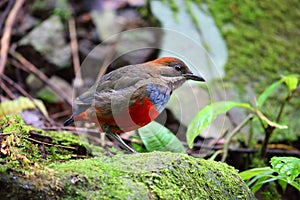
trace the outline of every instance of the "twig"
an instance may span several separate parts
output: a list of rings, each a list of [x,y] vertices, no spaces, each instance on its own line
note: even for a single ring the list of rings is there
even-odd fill
[[[78,133],[89,133],[87,136],[89,139],[94,141],[99,144],[101,145],[99,146],[105,146],[105,132],[104,134],[100,133],[100,136],[99,133],[99,129],[90,129],[78,127],[73,127],[71,126],[67,127],[54,126],[50,127],[43,127],[40,129],[47,130],[54,130],[58,131],[63,130],[71,131],[73,134],[78,135]],[[121,138],[125,141],[129,141],[134,142],[134,140],[130,140],[125,138]],[[99,137],[92,136],[91,134],[95,134],[99,135]],[[137,142],[135,141],[135,143],[139,143]]]
[[[6,17],[11,9],[14,3],[14,0],[10,0],[9,2],[8,0],[8,4],[5,9],[2,13],[0,20],[0,30],[4,30],[1,28],[3,27],[3,23],[6,18]],[[1,8],[7,1],[2,1],[0,4],[0,10]],[[1,31],[0,33],[1,35]]]
[[[22,6],[25,0],[17,0],[14,5],[10,13],[9,14],[3,30],[4,30],[1,40],[0,60],[0,78],[2,75],[6,64],[8,52],[10,41],[11,34],[12,28],[16,18],[17,14]]]
[[[73,60],[74,72],[76,76],[75,82],[74,83],[76,87],[82,87],[83,83],[82,77],[80,69],[80,64],[78,50],[78,46],[76,30],[76,26],[75,21],[73,17],[71,17],[68,22],[69,26],[70,37],[71,43],[71,48]]]
[[[284,155],[296,156],[300,157],[300,151],[294,151],[278,149],[267,149],[267,154],[271,154]],[[228,151],[230,153],[245,153],[252,154],[257,153],[261,150],[258,149],[256,149],[250,148],[252,149],[246,148],[229,148]],[[216,146],[212,147],[208,145],[198,144],[194,144],[194,147],[201,148],[201,149],[216,150],[216,151],[221,150],[225,147],[221,146]],[[186,142],[182,142],[182,144],[186,147],[188,147],[188,145]]]
[[[4,5],[4,3],[5,5],[8,0],[4,0],[0,2],[0,7],[1,9]],[[10,0],[10,2],[14,3],[14,0]]]
[[[291,98],[295,95],[296,95],[296,94],[300,89],[300,83],[297,87],[297,88],[287,95],[284,101],[281,105],[280,109],[276,118],[276,121],[274,122],[278,123],[280,120],[285,106],[287,102],[289,102]]]
[[[5,92],[9,97],[11,99],[15,99],[16,97],[12,92],[10,89],[11,88],[8,88],[1,80],[0,85],[0,86]]]
[[[3,73],[2,77],[4,80],[15,88],[23,95],[30,99],[35,106],[39,111],[44,118],[52,125],[56,124],[55,123],[55,122],[41,111],[39,107],[35,102],[32,96],[28,93],[20,86],[17,84],[12,80],[4,74]]]
[[[55,113],[49,116],[53,119],[55,119],[67,116],[68,115],[70,115],[70,110],[64,110],[64,111],[56,113]]]
[[[267,147],[270,138],[272,134],[275,129],[276,128],[272,126],[271,127],[270,122],[265,128],[262,122],[262,120],[260,116],[259,118],[260,122],[262,126],[264,129],[266,135],[261,148],[260,156],[261,158],[265,158],[266,157]],[[279,122],[285,106],[290,100],[300,89],[300,83],[295,90],[288,94],[284,100],[284,102],[282,103],[279,111],[275,121],[277,123]]]
[[[71,126],[65,127],[57,126],[53,126],[51,127],[44,127],[41,129],[46,130],[67,130],[72,132],[73,133],[83,132],[86,133],[86,132],[91,133],[99,134],[99,130],[97,129],[91,129],[76,127]]]
[[[27,139],[31,141],[36,143],[41,144],[48,146],[53,146],[66,149],[74,151],[75,150],[77,149],[74,147],[65,146],[56,144],[49,143],[38,140],[36,140],[32,138],[28,137]]]
[[[218,142],[219,140],[225,137],[226,137],[227,133],[228,135],[228,130],[227,130],[222,133],[217,137],[208,143],[209,146],[215,146]]]
[[[229,145],[232,138],[234,136],[238,133],[238,131],[242,129],[248,122],[250,120],[253,118],[253,114],[249,114],[241,123],[242,124],[240,124],[230,133],[229,134],[226,139],[224,144],[223,153],[222,157],[221,162],[224,162],[225,161],[228,154]]]
[[[30,62],[20,54],[17,52],[13,50],[10,50],[9,53],[21,63],[27,70],[35,75],[47,85],[56,93],[64,99],[66,103],[67,103],[71,106],[72,106],[72,102],[71,97],[70,97],[61,89],[51,82],[50,81],[48,77],[38,69]],[[20,67],[17,64],[16,67]],[[23,69],[23,67],[21,67],[19,68]]]
[[[0,136],[4,136],[11,135],[14,133],[12,132],[7,133],[1,132],[0,132]]]
[[[215,152],[209,159],[209,160],[213,160],[214,161],[218,155],[223,153],[224,151],[221,149],[216,151]]]
[[[101,64],[100,70],[98,74],[96,82],[98,82],[105,73],[108,67],[112,60],[113,56],[115,53],[117,44],[119,40],[120,36],[118,36],[118,38],[116,40],[111,46],[110,50],[107,52],[102,65]]]
[[[96,82],[98,82],[105,73],[114,56],[114,53],[115,55],[117,45],[121,37],[121,33],[120,35],[119,33],[116,39],[111,46],[110,50],[106,53],[102,66],[100,68]],[[125,30],[125,28],[123,25],[121,32]]]

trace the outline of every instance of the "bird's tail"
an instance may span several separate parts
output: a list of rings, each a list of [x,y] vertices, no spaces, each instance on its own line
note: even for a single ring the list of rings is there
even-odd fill
[[[64,122],[64,126],[67,126],[73,123],[74,121],[73,115],[71,116]]]

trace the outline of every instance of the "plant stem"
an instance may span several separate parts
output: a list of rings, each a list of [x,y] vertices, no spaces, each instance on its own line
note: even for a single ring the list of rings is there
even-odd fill
[[[235,136],[238,132],[238,131],[244,127],[247,123],[247,122],[253,118],[253,114],[249,114],[234,130],[230,133],[229,134],[225,141],[223,149],[223,153],[222,157],[221,162],[224,162],[225,161],[228,154],[229,144],[233,136]]]
[[[249,149],[249,147],[252,148],[253,146],[252,142],[253,136],[253,120],[250,121],[249,130],[249,134],[248,139],[246,144]]]
[[[265,128],[264,127],[265,133],[265,138],[262,145],[260,153],[260,157],[263,158],[267,157],[266,156],[267,145],[269,142],[270,137],[275,128],[269,125]]]
[[[286,104],[289,100],[291,98],[291,94],[288,94],[288,95],[285,99],[283,103],[282,103],[278,114],[276,120],[276,122],[279,122],[280,119],[284,108]]]
[[[275,129],[276,128],[269,125],[268,124],[266,128],[264,128],[265,132],[266,135],[261,148],[260,156],[261,158],[265,158],[266,156],[267,144],[269,143],[269,139],[270,139],[272,133],[273,133]],[[274,122],[278,123],[279,122],[283,112],[284,108],[286,104],[292,97],[295,92],[291,92],[293,93],[288,93],[288,94],[281,105],[280,109],[276,118],[276,121]],[[295,89],[294,91],[296,91]]]

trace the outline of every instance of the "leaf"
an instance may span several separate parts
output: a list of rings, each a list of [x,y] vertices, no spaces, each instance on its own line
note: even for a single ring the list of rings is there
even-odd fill
[[[154,121],[149,124],[139,129],[139,132],[141,139],[146,147],[147,151],[169,151],[179,153],[186,153],[184,147],[179,140],[170,130],[158,123]]]
[[[34,102],[29,99],[29,98],[21,96],[18,99],[6,101],[2,103],[0,103],[0,117],[2,117],[6,115],[12,115],[17,114],[21,112],[26,109],[36,109],[36,106],[38,106],[41,111],[46,115],[47,115],[47,111],[45,106],[41,100],[35,99],[34,98]]]
[[[192,120],[188,127],[187,134],[186,132],[187,142],[190,149],[191,147],[192,149],[194,140],[207,126],[211,124],[214,119],[220,114],[224,114],[225,113],[229,110],[234,107],[244,107],[250,109],[251,109],[251,105],[237,102],[227,101],[223,101],[225,102],[219,102],[213,103],[205,107],[199,112],[197,114]]]
[[[276,180],[276,177],[274,180],[274,176],[271,174],[274,173],[274,170],[269,167],[266,167],[262,168],[255,168],[250,170],[246,170],[244,175],[243,176],[243,172],[241,173],[243,177],[246,174],[252,174],[246,178],[252,179],[246,184],[250,187],[251,185],[251,189],[253,193],[256,193],[262,186],[264,184],[271,181]]]
[[[278,179],[278,182],[284,192],[286,191],[287,183],[287,181],[285,180]]]
[[[251,190],[254,194],[255,193],[261,188],[264,183],[264,182],[267,178],[267,176],[263,176],[259,178],[252,187]]]
[[[271,161],[270,161],[273,168],[278,174],[286,179],[288,183],[290,183],[294,181],[294,179],[300,175],[300,159],[295,157],[272,157]]]
[[[247,180],[253,178],[253,177],[263,173],[270,172],[272,172],[269,174],[273,173],[273,170],[269,167],[263,167],[261,168],[256,168],[248,170],[246,170],[242,172],[239,173],[240,177],[241,175],[242,180]]]
[[[270,182],[277,181],[284,191],[285,191],[286,187],[287,187],[287,183],[294,187],[298,190],[300,191],[300,186],[298,176],[299,178],[300,172],[300,159],[295,157],[273,157],[270,162],[271,162],[272,168],[268,167],[250,169],[239,173],[243,180],[251,180],[247,183],[248,187],[252,185],[251,189],[253,193],[257,192],[262,186],[262,185]],[[275,176],[274,174],[277,172]]]
[[[296,74],[292,74],[285,76],[282,78],[286,85],[287,85],[289,92],[290,92],[294,91],[297,87],[298,83],[298,75]]]
[[[291,185],[299,191],[300,191],[300,184],[299,183],[294,181],[295,182],[291,182],[290,185]]]
[[[257,100],[256,105],[257,107],[261,108],[264,103],[269,96],[274,92],[283,81],[283,79],[281,79],[277,81],[272,84],[267,88],[264,91],[264,92],[259,95]]]

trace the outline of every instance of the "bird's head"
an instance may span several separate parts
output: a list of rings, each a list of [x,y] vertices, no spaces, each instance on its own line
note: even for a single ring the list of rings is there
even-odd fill
[[[177,58],[171,57],[164,57],[145,63],[151,65],[152,65],[156,67],[156,69],[159,73],[162,79],[171,84],[172,88],[176,89],[178,87],[183,84],[186,80],[191,80],[205,82],[204,78],[199,75],[196,75],[192,73],[192,72],[187,66],[184,62]]]

